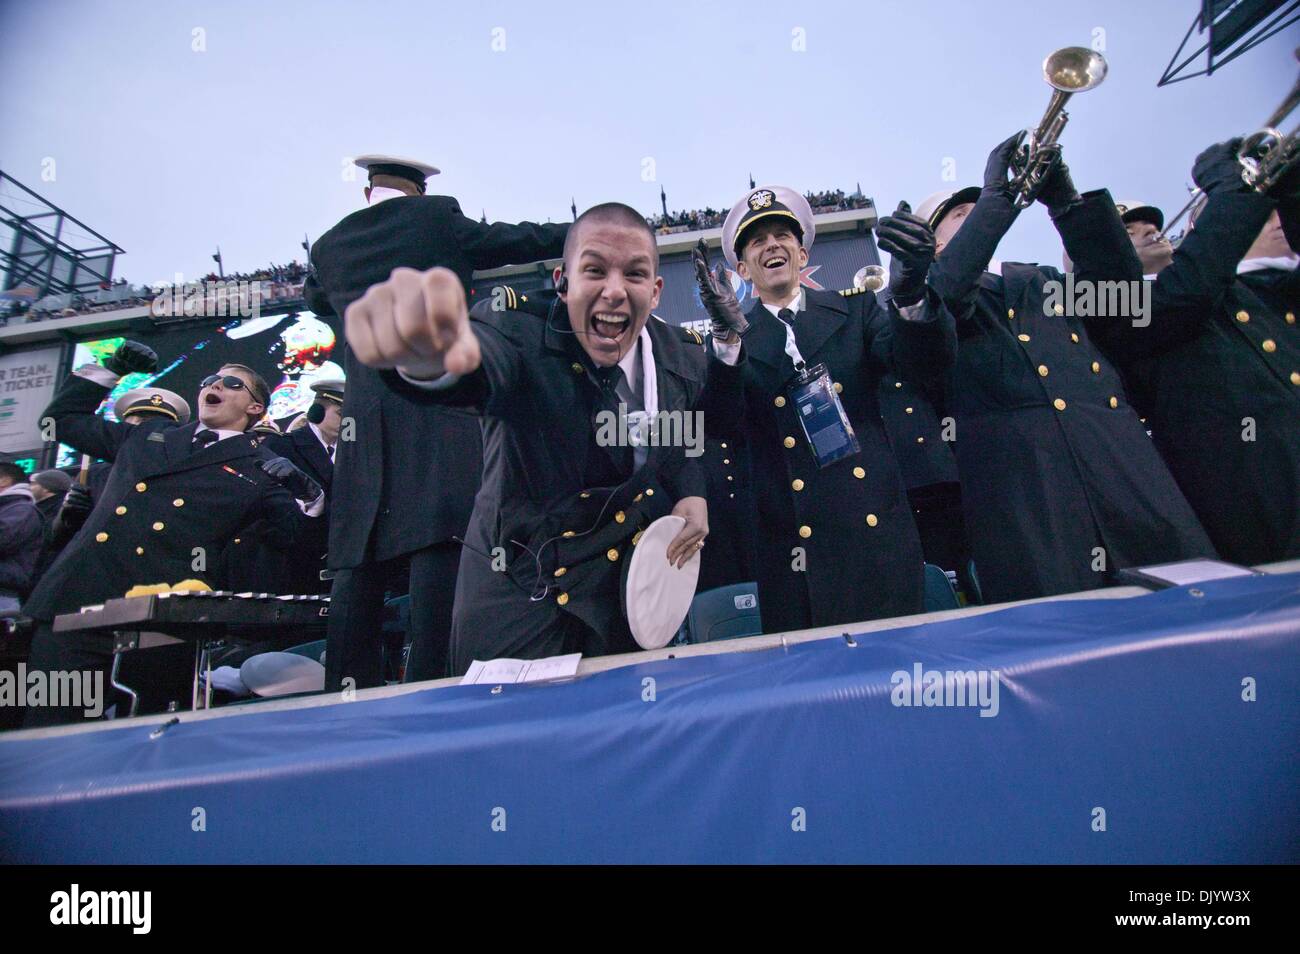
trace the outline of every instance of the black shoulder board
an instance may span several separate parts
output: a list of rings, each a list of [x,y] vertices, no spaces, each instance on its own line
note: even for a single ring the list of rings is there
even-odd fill
[[[681,340],[702,346],[704,342],[702,335],[694,329],[683,326],[678,326],[681,333]]]

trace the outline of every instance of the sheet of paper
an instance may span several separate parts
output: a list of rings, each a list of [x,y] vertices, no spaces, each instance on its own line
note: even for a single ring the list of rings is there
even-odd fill
[[[575,653],[536,660],[498,659],[487,661],[474,660],[461,681],[460,685],[485,684],[510,684],[568,678],[575,675],[583,654]]]
[[[1212,560],[1192,560],[1181,562],[1143,567],[1139,568],[1142,573],[1168,581],[1174,585],[1178,586],[1232,577],[1253,575],[1251,570],[1239,566]]]

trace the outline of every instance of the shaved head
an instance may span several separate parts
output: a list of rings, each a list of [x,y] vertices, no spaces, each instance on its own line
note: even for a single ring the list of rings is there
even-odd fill
[[[643,232],[649,241],[654,267],[657,274],[658,257],[654,231],[637,211],[626,204],[615,202],[608,202],[591,207],[581,214],[567,232],[563,253],[564,262],[569,265],[579,246],[578,238],[583,227],[596,224],[604,224],[628,227]]]

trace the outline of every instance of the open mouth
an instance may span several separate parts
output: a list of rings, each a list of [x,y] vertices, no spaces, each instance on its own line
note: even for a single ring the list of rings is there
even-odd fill
[[[628,327],[630,320],[629,316],[610,313],[597,313],[592,316],[592,329],[597,336],[613,341],[618,339]]]
[[[205,405],[210,406],[215,406],[221,404],[222,400],[220,396],[213,392],[209,392],[204,398]]]
[[[783,255],[776,255],[769,258],[762,263],[763,267],[768,270],[776,270],[785,267],[788,263],[788,258]]]

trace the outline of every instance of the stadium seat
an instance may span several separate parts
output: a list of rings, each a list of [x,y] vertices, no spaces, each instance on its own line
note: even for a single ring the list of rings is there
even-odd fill
[[[960,604],[955,590],[945,571],[936,565],[927,563],[924,567],[924,603],[926,612],[932,612],[959,608]]]
[[[684,628],[685,632],[681,642],[694,644],[759,635],[762,633],[761,615],[758,600],[756,583],[751,582],[716,588],[696,595],[692,602]]]

